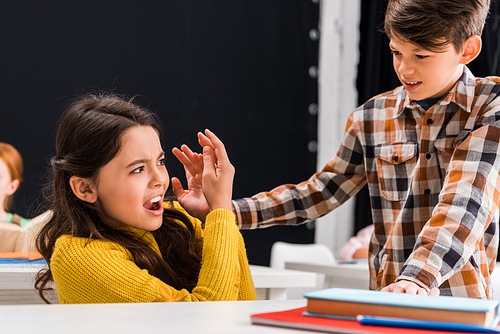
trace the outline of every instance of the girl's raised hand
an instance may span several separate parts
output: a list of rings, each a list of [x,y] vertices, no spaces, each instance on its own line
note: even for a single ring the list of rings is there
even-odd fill
[[[211,131],[205,129],[205,134],[198,134],[199,139],[203,138],[205,145],[200,142],[203,147],[203,172],[202,189],[211,211],[218,209],[225,209],[232,210],[232,189],[235,170],[229,161],[224,145]]]
[[[208,204],[203,193],[202,185],[203,169],[203,156],[200,154],[192,152],[187,145],[182,145],[180,150],[177,148],[173,148],[172,152],[184,166],[187,182],[188,180],[188,190],[184,190],[180,181],[178,178],[172,178],[172,188],[174,193],[182,207],[185,208],[188,213],[204,222],[207,215],[210,211]]]

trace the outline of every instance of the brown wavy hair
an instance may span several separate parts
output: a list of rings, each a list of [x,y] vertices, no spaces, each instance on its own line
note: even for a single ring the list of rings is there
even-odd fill
[[[41,229],[36,238],[36,246],[49,265],[49,269],[40,271],[35,282],[35,286],[44,302],[49,303],[44,294],[47,289],[47,284],[53,280],[50,263],[56,241],[60,236],[65,235],[88,238],[90,243],[94,240],[104,240],[114,242],[129,250],[137,266],[175,288],[191,290],[196,286],[201,265],[200,247],[196,244],[193,225],[184,213],[174,208],[164,210],[162,227],[152,233],[158,244],[162,257],[138,239],[125,232],[110,228],[100,220],[98,210],[94,204],[82,201],[73,194],[69,180],[74,175],[96,181],[100,169],[112,160],[120,150],[122,134],[128,129],[135,126],[150,126],[161,134],[159,122],[154,114],[146,108],[129,99],[109,93],[88,93],[74,100],[60,118],[56,141],[56,155],[51,159],[52,181],[50,187],[50,196],[53,213],[52,217]]]
[[[457,52],[461,51],[462,43],[473,35],[481,36],[490,5],[490,0],[389,0],[385,17],[384,30],[388,37],[404,40],[432,52],[441,52],[451,43]]]
[[[10,175],[12,181],[18,179],[20,184],[22,182],[23,166],[23,161],[21,156],[19,152],[11,145],[7,143],[0,142],[0,158],[6,165]],[[8,212],[11,208],[13,200],[12,199],[12,195],[5,197],[3,205],[4,210]]]

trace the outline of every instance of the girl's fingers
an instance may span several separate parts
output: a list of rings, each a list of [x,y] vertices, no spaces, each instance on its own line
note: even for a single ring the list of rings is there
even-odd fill
[[[172,152],[183,165],[187,170],[192,169],[192,163],[189,159],[182,151],[175,147],[172,150]]]
[[[190,148],[186,145],[182,145],[181,148],[182,151],[191,162],[193,166],[197,173],[201,173],[203,170],[203,156],[197,153],[192,152]]]
[[[173,177],[171,181],[172,187],[174,194],[178,200],[182,200],[183,196],[185,195],[185,191],[183,188],[181,183],[179,179],[175,177]]]
[[[190,165],[191,163],[185,154],[180,150],[176,147],[175,146],[172,150],[172,152],[177,158],[184,166]]]
[[[199,167],[201,161],[201,165],[202,164],[202,160],[200,160],[200,158],[196,156],[198,154],[194,153],[193,153],[190,158],[184,151],[185,149],[186,148],[182,147],[184,150],[182,151],[175,147],[175,148],[172,149],[172,152],[177,158],[184,166],[187,171],[193,176],[201,172],[203,167]],[[185,147],[190,151],[189,148]]]

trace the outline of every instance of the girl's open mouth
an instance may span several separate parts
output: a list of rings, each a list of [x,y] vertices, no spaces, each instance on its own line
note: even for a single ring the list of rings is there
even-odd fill
[[[146,210],[152,211],[156,211],[163,210],[163,208],[161,204],[161,196],[158,196],[144,203],[143,206]]]

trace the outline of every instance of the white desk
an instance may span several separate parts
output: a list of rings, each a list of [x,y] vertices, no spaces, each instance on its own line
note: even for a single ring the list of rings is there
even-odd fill
[[[286,299],[287,295],[286,289],[289,288],[316,287],[316,273],[311,272],[282,269],[275,269],[270,267],[250,265],[252,276],[258,299],[263,300]]]
[[[300,270],[311,272],[321,273],[325,275],[325,287],[333,287],[359,289],[369,289],[369,270],[367,262],[363,261],[364,262],[337,264],[330,264],[326,265],[305,263],[288,262],[284,265],[287,269]]]
[[[44,266],[40,264],[20,264],[12,265],[0,264],[0,304],[42,304],[43,302],[39,297],[37,292],[34,288],[34,281],[37,274]],[[316,273],[290,270],[282,270],[259,266],[250,266],[250,267],[258,299],[262,300],[269,299],[286,299],[286,288],[295,287],[314,287],[316,283]],[[57,297],[54,290],[54,294],[49,298],[51,302],[57,303]]]
[[[40,264],[0,264],[0,305],[7,304],[42,304],[44,303],[38,294],[38,291],[34,289],[34,281],[37,274],[46,265]],[[54,293],[49,294],[49,300],[54,303],[57,303],[57,296],[54,290]]]
[[[175,303],[121,304],[42,305],[18,305],[0,306],[0,333],[28,334],[107,333],[133,334],[142,333],[185,333],[244,334],[248,333],[261,334],[286,333],[285,329],[266,326],[251,325],[250,315],[257,313],[279,311],[306,306],[306,300],[289,300],[285,301],[255,301],[221,302]]]
[[[365,260],[360,262],[352,264],[320,265],[316,264],[288,262],[284,265],[288,269],[308,271],[325,274],[326,278],[325,287],[335,287],[361,289],[368,289],[369,285],[369,275],[368,264]],[[497,262],[495,267],[491,276],[492,281],[493,295],[493,300],[500,300],[500,262]]]

